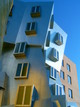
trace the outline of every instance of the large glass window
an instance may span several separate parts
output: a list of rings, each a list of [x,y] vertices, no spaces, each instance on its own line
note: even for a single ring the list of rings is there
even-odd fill
[[[71,65],[67,64],[67,69],[70,73],[70,66]]]
[[[18,63],[16,74],[15,79],[20,78],[27,78],[28,77],[29,67],[29,63],[20,63],[19,65]]]
[[[25,107],[23,106],[27,107],[31,107],[32,98],[34,87],[35,86],[19,86],[17,92],[16,105],[18,107]]]
[[[71,78],[68,74],[67,79],[68,77],[68,83],[71,84]]]
[[[70,98],[73,98],[72,91],[71,89],[68,89],[68,94]]]
[[[63,80],[64,78],[64,73],[61,69],[60,74],[60,76]]]

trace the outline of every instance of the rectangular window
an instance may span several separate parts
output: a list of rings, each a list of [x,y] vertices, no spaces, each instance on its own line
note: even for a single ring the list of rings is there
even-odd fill
[[[64,60],[62,60],[62,65],[64,68]]]
[[[65,86],[63,84],[63,89],[65,93]]]
[[[26,57],[25,51],[26,45],[26,43],[24,42],[20,43],[16,43],[14,50],[14,56],[17,58]]]
[[[22,65],[23,64],[18,64],[16,74],[17,77],[20,76]]]
[[[19,86],[17,92],[16,105],[18,107],[23,107],[21,106],[25,107],[23,106],[27,107],[31,107],[32,98],[34,87],[35,86]]]
[[[56,85],[56,95],[62,95],[62,87],[60,85]]]
[[[61,69],[60,73],[60,77],[64,80],[64,73]]]
[[[50,76],[52,79],[56,79],[57,75],[57,70],[52,67],[50,69]]]
[[[31,23],[27,23],[27,28],[25,29],[30,30]]]
[[[35,7],[32,7],[32,11],[30,12],[34,13],[35,11]]]
[[[27,36],[30,35],[36,35],[36,22],[31,22],[27,23],[27,26],[25,32]]]
[[[41,11],[40,6],[33,6],[31,10],[31,17],[34,18],[42,16],[41,15]]]
[[[18,53],[19,52],[20,44],[21,43],[17,43],[15,47],[15,53]]]
[[[67,64],[67,69],[70,73],[70,66],[71,65]]]
[[[62,95],[62,87],[60,87],[60,95]]]
[[[25,48],[25,43],[22,43],[20,48],[20,52],[23,53]]]
[[[40,6],[37,6],[36,9],[36,13],[40,12]]]
[[[15,79],[22,78],[28,78],[29,68],[29,63],[19,63],[17,67],[16,76],[15,74]]]
[[[57,89],[56,88],[57,92],[57,96],[58,94],[58,85],[56,85]]]
[[[71,89],[68,89],[68,94],[70,98],[73,98],[72,91]]]
[[[59,52],[57,50],[57,58],[59,61]]]
[[[50,29],[53,29],[54,21],[54,15],[52,14],[50,21]]]
[[[68,83],[71,84],[71,78],[68,74],[67,79],[68,77]]]
[[[33,22],[31,28],[31,30],[35,30],[35,22]]]

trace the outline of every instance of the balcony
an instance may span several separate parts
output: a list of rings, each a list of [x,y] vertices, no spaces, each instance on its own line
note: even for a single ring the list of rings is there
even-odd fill
[[[63,44],[63,37],[60,35],[62,34],[56,33],[54,41],[58,46],[59,44],[59,46]]]

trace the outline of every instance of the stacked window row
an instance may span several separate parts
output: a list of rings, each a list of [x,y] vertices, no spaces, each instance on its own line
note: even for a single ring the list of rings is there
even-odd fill
[[[73,94],[72,89],[68,88],[68,94],[69,98],[73,98]],[[65,93],[65,85],[63,85],[63,89]]]
[[[48,58],[54,62],[59,61],[59,52],[54,48],[52,48],[51,52],[50,50],[50,56],[49,54],[50,57]],[[60,35],[62,34],[56,33],[54,39],[54,43],[59,46],[63,44],[63,37]],[[48,31],[48,34],[46,40],[46,46],[49,47],[50,41],[50,31]]]
[[[69,64],[67,62],[66,67],[69,72],[71,72],[71,68]],[[64,60],[62,60],[62,65],[64,68]]]
[[[25,86],[19,86],[17,91],[16,106],[16,107],[25,106],[31,106],[32,104],[32,100],[35,99],[31,97],[33,97],[33,94],[34,86],[27,86],[23,85]],[[17,67],[16,74],[15,75],[15,79],[23,79],[26,78],[24,79],[28,78],[29,72],[29,65],[31,64],[27,63],[19,63]],[[13,54],[16,58],[22,58],[26,57],[26,43],[24,42],[20,42],[22,43],[16,43]],[[27,26],[25,31],[26,35],[33,35],[37,34],[36,30],[37,26],[36,22],[29,22],[28,21]],[[33,8],[32,6],[31,13],[31,17],[34,18],[42,16],[41,15],[41,11],[40,6],[34,6]],[[11,9],[10,16],[12,16],[12,11]]]
[[[64,81],[65,79],[65,74],[61,69],[60,74],[60,79],[61,77]],[[72,84],[71,78],[68,74],[67,76],[68,84]]]

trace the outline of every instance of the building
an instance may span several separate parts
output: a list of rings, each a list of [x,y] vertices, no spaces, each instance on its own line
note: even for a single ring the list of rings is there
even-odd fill
[[[62,65],[60,73],[61,82],[62,82],[65,93],[68,101],[72,102],[76,102],[78,106],[80,106],[80,102],[79,89],[78,85],[77,74],[76,65],[68,58],[64,55],[62,63]]]
[[[12,14],[10,12],[13,5],[13,0],[0,0],[0,56],[1,54],[2,48],[1,48],[3,44],[3,37],[5,34],[7,29],[8,17],[8,16]]]
[[[21,0],[14,0],[13,6],[11,10],[12,16],[9,16],[8,19],[7,29],[3,42],[3,47],[1,59],[0,74],[0,106],[3,107],[54,107],[67,107],[67,101],[66,96],[64,92],[62,84],[60,80],[59,74],[61,67],[65,47],[66,43],[67,35],[56,23],[54,20],[54,2],[50,1],[46,2],[28,2]],[[74,107],[78,107],[76,105],[76,103]],[[71,103],[69,106],[72,105]]]

